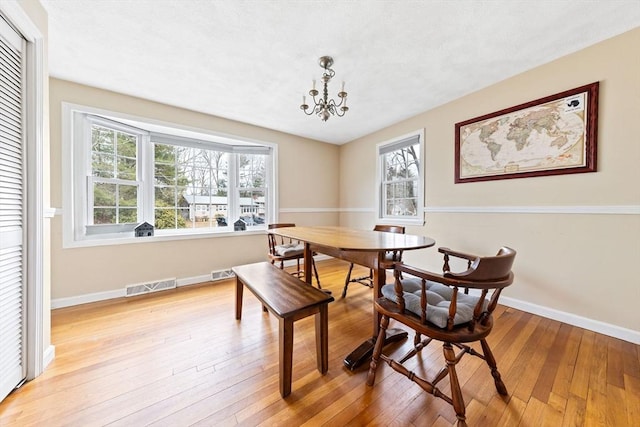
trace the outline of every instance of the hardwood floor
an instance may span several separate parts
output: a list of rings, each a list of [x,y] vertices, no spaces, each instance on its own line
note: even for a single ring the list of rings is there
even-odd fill
[[[329,373],[322,377],[316,369],[313,317],[295,323],[292,395],[282,400],[278,387],[278,320],[262,311],[259,302],[246,291],[242,322],[234,320],[234,282],[230,280],[196,285],[139,297],[114,300],[55,310],[52,314],[52,341],[56,347],[56,358],[41,377],[22,386],[0,403],[0,426],[229,426],[233,425],[332,426],[451,426],[456,419],[452,408],[384,365],[379,368],[375,387],[365,386],[367,366],[351,372],[342,367],[342,359],[371,333],[371,290],[353,283],[346,299],[339,299],[348,264],[335,260],[318,262],[322,286],[332,290],[337,299],[329,305]],[[510,396],[506,401],[497,394],[488,368],[478,359],[466,356],[458,366],[470,426],[640,426],[640,346],[499,305],[496,314],[496,325],[489,339]],[[442,365],[442,346],[432,344],[413,360],[413,370],[436,373]],[[413,339],[407,339],[392,351],[405,351]]]

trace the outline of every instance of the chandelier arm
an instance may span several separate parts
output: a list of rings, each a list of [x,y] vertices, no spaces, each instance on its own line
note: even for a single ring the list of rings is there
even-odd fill
[[[340,98],[340,102],[338,104],[334,99],[330,99],[329,101],[329,105],[330,104],[337,108],[342,106],[345,100],[345,97],[341,97],[343,98]]]

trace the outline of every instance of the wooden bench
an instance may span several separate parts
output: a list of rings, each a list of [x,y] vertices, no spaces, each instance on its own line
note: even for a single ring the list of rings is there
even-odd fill
[[[280,393],[283,398],[291,393],[292,369],[293,333],[293,323],[298,320],[315,314],[317,368],[323,376],[328,371],[328,303],[335,299],[331,296],[267,262],[232,267],[236,277],[236,319],[240,320],[242,312],[243,290],[245,286],[260,300],[264,307],[279,319],[279,349]]]

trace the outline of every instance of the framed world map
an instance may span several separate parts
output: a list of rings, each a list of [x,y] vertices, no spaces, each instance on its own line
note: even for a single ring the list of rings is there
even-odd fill
[[[455,183],[589,172],[596,172],[597,120],[599,81],[586,85],[455,124]]]

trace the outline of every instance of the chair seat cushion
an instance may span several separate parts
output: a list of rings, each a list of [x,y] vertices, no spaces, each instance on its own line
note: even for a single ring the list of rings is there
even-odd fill
[[[447,286],[431,281],[426,281],[426,294],[427,300],[426,317],[429,322],[441,328],[446,328],[450,304],[453,294],[453,289]],[[401,280],[405,302],[405,309],[419,316],[421,315],[421,280],[414,277],[407,276]],[[459,292],[457,296],[457,310],[454,319],[454,325],[459,325],[471,321],[473,317],[473,311],[479,299],[479,297],[469,295]],[[392,283],[382,287],[382,293],[384,297],[396,303],[398,302],[397,296],[395,292],[395,285]],[[484,304],[486,309],[487,304],[486,300]]]
[[[304,244],[302,243],[295,244],[287,244],[279,245],[275,246],[275,250],[278,255],[285,257],[293,257],[298,255],[303,256],[304,252]]]

